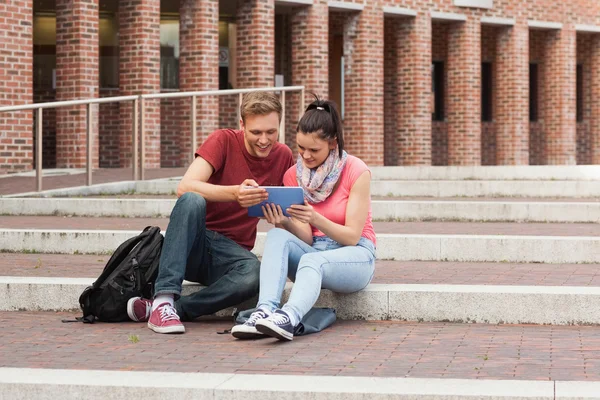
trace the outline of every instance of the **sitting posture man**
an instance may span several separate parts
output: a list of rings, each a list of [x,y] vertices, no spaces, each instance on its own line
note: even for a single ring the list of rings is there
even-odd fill
[[[247,216],[247,208],[268,198],[266,191],[255,186],[281,186],[284,172],[293,165],[292,153],[286,145],[277,143],[282,107],[277,95],[263,92],[252,92],[245,96],[241,105],[241,130],[224,129],[213,132],[195,153],[196,157],[179,184],[177,202],[171,214],[163,245],[153,301],[137,297],[129,300],[127,308],[129,317],[135,321],[148,321],[148,327],[158,333],[183,333],[186,329],[179,319],[190,320],[232,306],[251,298],[258,293],[260,261],[250,251],[255,243],[258,219]],[[181,296],[183,279],[204,284],[206,288],[188,296]]]

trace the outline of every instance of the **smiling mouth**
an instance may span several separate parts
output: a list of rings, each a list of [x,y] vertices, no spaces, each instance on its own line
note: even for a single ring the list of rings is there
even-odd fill
[[[257,144],[258,149],[262,151],[263,151],[269,148],[270,146],[271,145],[263,146],[265,147],[258,145]]]

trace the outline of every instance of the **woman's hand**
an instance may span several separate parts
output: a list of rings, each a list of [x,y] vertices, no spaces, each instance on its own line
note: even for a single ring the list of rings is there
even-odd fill
[[[305,205],[293,205],[285,211],[293,218],[301,222],[307,223],[313,225],[318,215],[318,213],[314,211],[314,208],[305,201]]]
[[[272,203],[268,203],[261,207],[265,218],[267,222],[276,226],[280,226],[289,219],[285,216],[280,206]]]

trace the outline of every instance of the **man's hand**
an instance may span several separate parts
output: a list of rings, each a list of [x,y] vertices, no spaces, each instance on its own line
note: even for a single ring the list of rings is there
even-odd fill
[[[268,192],[263,188],[259,188],[257,183],[251,179],[246,179],[242,184],[238,186],[235,195],[237,201],[241,207],[247,208],[260,203],[263,201],[268,199]]]
[[[285,216],[280,206],[270,203],[269,203],[261,207],[265,218],[267,222],[273,225],[277,226],[281,226],[284,222],[288,220],[288,217]]]

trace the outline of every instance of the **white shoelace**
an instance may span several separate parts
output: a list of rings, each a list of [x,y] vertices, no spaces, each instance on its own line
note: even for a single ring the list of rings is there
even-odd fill
[[[289,317],[283,314],[277,313],[273,313],[269,318],[272,322],[278,325],[289,323],[290,321]]]
[[[179,316],[177,314],[175,310],[171,305],[167,304],[159,308],[160,313],[160,317],[162,321],[177,320],[179,320]]]
[[[256,322],[258,320],[267,318],[268,316],[264,311],[260,310],[253,312],[245,324],[249,326],[255,326]]]

